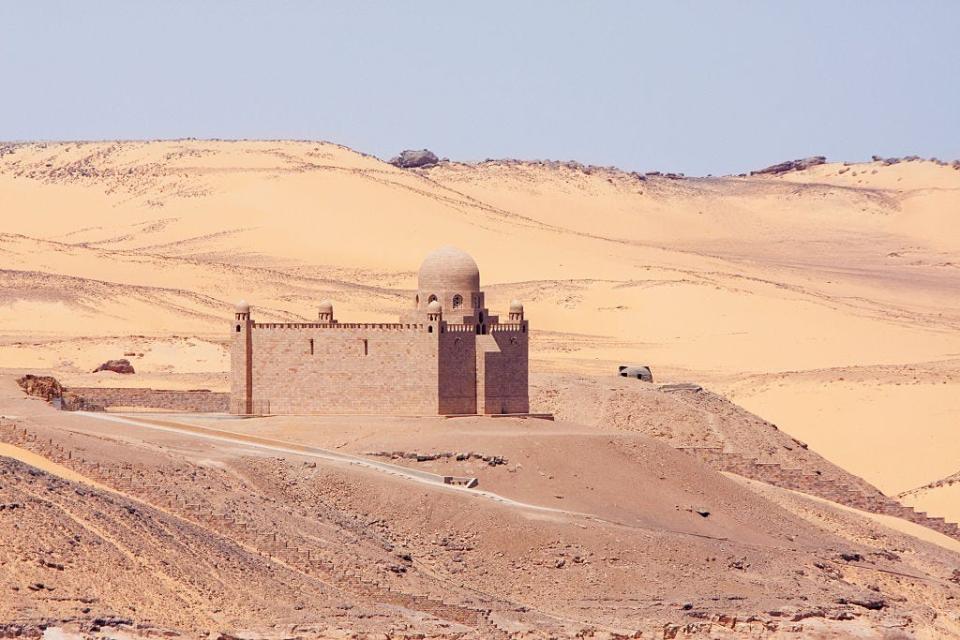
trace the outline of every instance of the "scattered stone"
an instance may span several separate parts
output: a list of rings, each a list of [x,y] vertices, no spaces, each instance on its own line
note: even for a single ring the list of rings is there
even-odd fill
[[[702,386],[690,383],[673,383],[671,384],[663,384],[658,387],[658,390],[665,393],[669,393],[687,391],[698,393],[703,390]]]
[[[420,150],[403,150],[400,155],[389,160],[389,163],[400,168],[426,168],[434,166],[439,163],[439,159],[432,151],[425,149]]]
[[[849,604],[865,608],[871,610],[881,610],[887,606],[885,601],[883,598],[873,597],[867,597],[863,598],[855,598],[851,599],[841,598],[837,600],[838,604]]]
[[[797,622],[809,618],[817,617],[822,618],[826,617],[826,613],[824,609],[820,608],[811,608],[813,609],[802,610],[797,612],[791,617],[791,621]]]
[[[746,570],[750,565],[746,560],[746,558],[742,558],[731,561],[727,564],[728,568],[739,570]]]
[[[873,155],[871,159],[875,162],[880,162],[888,166],[891,165],[896,164],[902,161],[902,158],[893,157],[885,158],[881,156],[877,155]]]
[[[62,564],[42,559],[39,560],[40,565],[44,567],[54,569],[60,571],[64,571],[64,565]]]
[[[770,174],[777,175],[789,172],[805,170],[812,167],[826,163],[826,156],[813,156],[806,158],[788,161],[773,165],[760,170],[750,172],[751,175],[755,175]]]
[[[49,376],[36,376],[32,374],[28,374],[16,380],[27,395],[39,397],[49,401],[63,397],[63,388],[56,378]]]
[[[111,371],[120,374],[133,374],[136,372],[128,359],[118,359],[116,360],[109,360],[103,363],[96,368],[93,373],[104,371]]]
[[[425,462],[439,460],[453,460],[460,461],[479,460],[485,462],[490,466],[499,466],[509,464],[506,457],[494,455],[489,455],[473,452],[461,452],[457,453],[451,452],[429,453],[424,453],[400,451],[368,451],[364,455],[394,459],[404,459],[419,462]]]

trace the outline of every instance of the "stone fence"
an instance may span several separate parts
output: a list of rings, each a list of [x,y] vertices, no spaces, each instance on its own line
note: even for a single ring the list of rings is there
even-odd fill
[[[214,392],[207,390],[163,390],[144,388],[120,388],[70,387],[64,391],[61,407],[65,410],[105,410],[111,407],[133,407],[147,409],[156,409],[195,413],[210,413],[219,412],[224,413],[228,412],[230,394],[225,392]]]

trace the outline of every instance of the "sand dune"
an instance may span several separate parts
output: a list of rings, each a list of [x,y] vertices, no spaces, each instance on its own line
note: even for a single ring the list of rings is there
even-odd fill
[[[363,154],[330,143],[173,141],[7,145],[0,148],[0,367],[36,366],[85,380],[88,370],[124,349],[144,353],[142,383],[153,385],[223,387],[222,325],[237,298],[249,299],[260,319],[311,318],[318,300],[331,297],[341,318],[390,321],[407,299],[420,258],[438,244],[455,243],[476,256],[492,308],[502,309],[513,296],[523,299],[533,326],[532,357],[535,370],[609,375],[621,361],[650,363],[659,379],[694,379],[727,394],[815,448],[830,460],[893,492],[911,489],[956,471],[957,452],[948,435],[957,415],[960,378],[960,171],[934,162],[827,164],[776,176],[671,179],[567,164],[510,161],[443,165],[427,170],[400,170]],[[913,382],[911,370],[934,366],[941,376]],[[872,372],[864,378],[839,373],[850,369]]]

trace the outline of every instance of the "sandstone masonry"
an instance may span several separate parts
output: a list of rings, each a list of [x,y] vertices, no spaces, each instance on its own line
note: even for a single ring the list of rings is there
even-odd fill
[[[231,414],[373,414],[418,415],[505,414],[528,413],[528,327],[520,302],[511,302],[507,322],[503,323],[485,307],[477,265],[469,255],[452,247],[444,247],[428,255],[421,266],[412,308],[401,315],[399,323],[342,323],[334,318],[332,302],[321,302],[316,323],[259,323],[253,320],[249,304],[238,303],[231,329]]]
[[[156,409],[194,413],[227,412],[229,405],[229,394],[204,390],[167,390],[143,388],[110,388],[88,387],[70,387],[64,390],[61,407],[65,410],[104,410],[111,407],[136,407],[144,409]]]

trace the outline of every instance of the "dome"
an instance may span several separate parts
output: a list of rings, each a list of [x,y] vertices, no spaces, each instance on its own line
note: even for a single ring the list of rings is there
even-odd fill
[[[515,299],[510,302],[509,311],[512,313],[523,313],[523,307],[522,303],[518,300]]]
[[[329,300],[322,300],[319,305],[319,313],[332,313],[333,307],[333,303]]]
[[[237,313],[249,313],[250,309],[250,305],[243,299],[236,304],[235,309]]]
[[[480,281],[479,269],[473,258],[468,254],[457,248],[447,245],[436,250],[427,255],[420,268],[418,276],[418,287],[420,291],[425,293],[456,292],[462,293],[479,291]]]
[[[440,313],[442,308],[440,304],[437,300],[432,300],[427,307],[428,312],[433,313]]]

